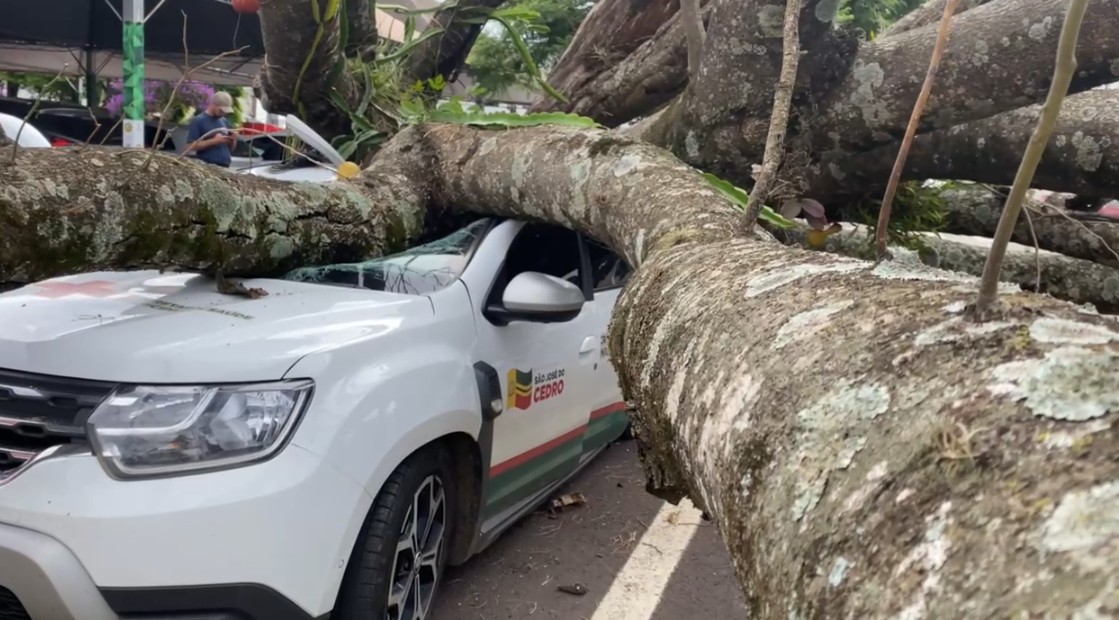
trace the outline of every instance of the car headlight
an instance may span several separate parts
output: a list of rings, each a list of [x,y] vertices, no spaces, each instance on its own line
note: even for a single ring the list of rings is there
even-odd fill
[[[310,398],[314,383],[308,379],[244,385],[183,386],[121,386],[103,401],[89,417],[88,428],[95,453],[112,475],[124,478],[166,475],[230,467],[268,458],[283,446]]]

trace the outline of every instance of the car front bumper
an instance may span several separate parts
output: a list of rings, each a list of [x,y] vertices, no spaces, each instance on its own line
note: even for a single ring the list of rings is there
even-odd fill
[[[370,498],[363,488],[312,453],[292,444],[267,462],[224,471],[152,480],[121,481],[110,478],[91,454],[44,459],[0,484],[0,612],[16,598],[31,620],[91,620],[127,618],[202,620],[308,620],[329,613]]]

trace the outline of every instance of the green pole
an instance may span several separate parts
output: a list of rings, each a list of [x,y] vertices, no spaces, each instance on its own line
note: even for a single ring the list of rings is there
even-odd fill
[[[145,144],[145,111],[144,88],[145,76],[144,53],[144,0],[123,0],[123,39],[122,43],[123,57],[122,71],[123,75],[123,147],[143,148]]]

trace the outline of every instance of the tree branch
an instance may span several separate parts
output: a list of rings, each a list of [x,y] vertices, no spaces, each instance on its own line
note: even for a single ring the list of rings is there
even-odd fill
[[[1038,245],[1046,250],[1119,268],[1119,223],[1075,217],[1062,209],[1044,204],[1033,203],[1026,206],[1030,209]],[[944,208],[949,216],[944,231],[958,234],[993,237],[1006,197],[981,186],[965,186],[960,188],[944,190],[941,195]],[[1029,223],[1023,218],[1016,225],[1011,240],[1024,245],[1034,245]]]
[[[632,92],[642,88],[642,79],[628,77],[629,70],[641,67],[646,80],[658,76],[651,68],[657,61],[681,65],[678,76],[675,69],[662,66],[662,70],[672,72],[665,83],[687,83],[686,66],[678,60],[685,57],[686,37],[678,18],[679,0],[601,0],[596,2],[576,32],[571,43],[548,75],[548,82],[570,99],[568,105],[547,95],[537,96],[530,111],[538,112],[559,110],[578,113],[615,127],[644,112],[633,114],[618,109],[609,102],[633,99]],[[666,36],[674,40],[679,39],[681,56],[674,58],[672,45],[664,48],[661,44]],[[645,48],[640,57],[650,59],[653,63],[646,67],[642,61],[629,59],[639,48]],[[670,23],[675,24],[671,33],[665,27]],[[701,6],[706,6],[709,0],[700,0]]]
[[[945,50],[937,78],[939,95],[931,99],[919,126],[919,133],[985,118],[1042,100],[1047,94],[1052,64],[1057,49],[1060,29],[1055,26],[1063,21],[1067,0],[1003,0],[976,7],[952,20],[952,38]],[[937,39],[937,27],[929,25],[908,32],[872,42],[861,47],[851,72],[821,104],[821,117],[812,119],[810,127],[828,128],[814,133],[814,142],[822,153],[834,149],[849,154],[894,141],[901,135],[918,94],[921,75]],[[1115,80],[1109,59],[1119,57],[1119,38],[1113,35],[1119,24],[1119,0],[1095,0],[1091,2],[1080,38],[1083,48],[1093,51],[1081,61],[1069,92],[1080,92]],[[976,98],[976,86],[982,84],[982,98]],[[996,41],[990,33],[1000,33]]]
[[[300,0],[271,0],[263,4],[259,12],[262,35],[267,52],[259,75],[263,106],[274,114],[294,113],[318,132],[327,136],[341,135],[350,132],[350,121],[346,111],[337,109],[329,97],[331,89],[337,90],[344,100],[355,102],[359,92],[349,72],[338,70],[343,56],[340,33],[341,11],[327,19],[327,15],[320,15],[320,23],[315,22],[310,3]]]
[[[680,18],[686,33],[688,62],[688,74],[692,80],[699,74],[706,38],[699,0],[680,0]]]
[[[410,81],[425,80],[441,75],[448,83],[455,80],[484,25],[482,18],[503,4],[505,0],[459,0],[451,7],[439,10],[425,30],[442,30],[441,34],[419,44],[409,55],[406,77]]]
[[[917,126],[931,93],[932,87],[949,34],[950,22],[959,0],[947,0],[939,25],[937,37],[921,90],[914,106],[886,186],[885,194],[882,200],[876,228],[876,236],[877,258],[880,260],[886,256],[887,248],[888,226],[893,202],[908,153],[916,132]]]
[[[1046,101],[1033,134],[1024,153],[997,227],[981,280],[975,305],[976,312],[987,312],[997,300],[999,274],[1005,254],[1035,172],[1058,119],[1061,106],[1077,68],[1076,50],[1080,32],[1089,0],[1069,0],[1067,12],[1063,23],[1051,81]]]
[[[761,170],[748,198],[742,227],[746,233],[752,233],[762,207],[769,196],[771,190],[777,179],[777,175],[783,159],[785,147],[785,137],[788,126],[793,89],[795,84],[799,59],[801,53],[798,26],[800,18],[801,0],[787,0],[783,25],[783,51],[779,79],[775,89],[769,126]]]
[[[1015,284],[1025,290],[1041,293],[1077,304],[1093,304],[1100,312],[1119,313],[1119,269],[1097,263],[1023,245],[1012,244],[1005,258],[1000,282]],[[925,249],[921,254],[898,246],[890,249],[895,261],[911,267],[922,264],[975,276],[981,275],[988,251],[990,239],[975,237],[950,238],[931,233],[922,236]],[[874,240],[864,226],[831,235],[826,240],[824,251],[870,260],[875,258]],[[807,228],[799,227],[790,231],[782,231],[783,236],[802,247],[809,248]]]
[[[1093,90],[1069,96],[1063,104],[1052,138],[1047,145],[1032,185],[1036,187],[1091,196],[1119,196],[1119,155],[1107,145],[1119,144],[1119,90]],[[903,179],[964,179],[996,185],[1011,185],[1016,168],[1006,163],[1016,161],[1024,151],[1043,106],[1034,105],[1003,113],[993,117],[917,136],[906,162]],[[823,157],[811,181],[809,195],[831,198],[867,194],[877,191],[893,162],[896,145],[887,145],[856,155],[847,154]]]
[[[344,0],[349,30],[347,44],[344,52],[347,57],[360,59],[364,62],[372,62],[376,56],[376,49],[379,37],[376,26],[375,5],[374,0]]]

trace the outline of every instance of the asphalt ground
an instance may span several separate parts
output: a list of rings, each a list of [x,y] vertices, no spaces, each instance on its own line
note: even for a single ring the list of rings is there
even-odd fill
[[[433,620],[669,620],[692,619],[715,620],[747,618],[745,604],[727,552],[713,524],[703,521],[699,512],[686,501],[675,507],[646,493],[634,442],[626,441],[611,446],[556,495],[582,494],[587,501],[557,511],[539,510],[512,527],[486,551],[459,567],[449,569],[436,600]]]

